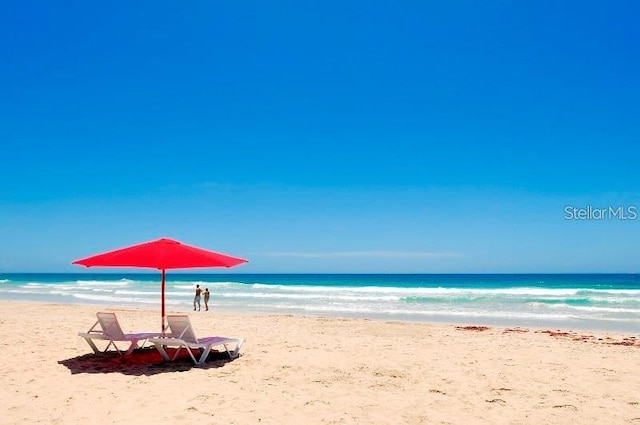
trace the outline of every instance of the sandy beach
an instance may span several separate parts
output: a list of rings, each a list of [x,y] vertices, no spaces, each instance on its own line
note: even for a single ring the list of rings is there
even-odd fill
[[[222,335],[246,338],[241,356],[231,362],[216,354],[204,367],[195,367],[188,358],[165,364],[154,349],[140,350],[125,358],[114,353],[96,356],[77,332],[86,331],[95,321],[95,311],[115,311],[125,332],[159,328],[159,313],[152,310],[134,310],[88,306],[41,304],[2,301],[0,307],[3,360],[0,364],[2,410],[0,424],[168,423],[233,424],[596,424],[640,423],[640,384],[636,375],[640,357],[640,342],[633,335],[579,332],[563,329],[486,328],[472,326],[441,325],[318,317],[237,315],[214,312],[189,312],[198,336]]]

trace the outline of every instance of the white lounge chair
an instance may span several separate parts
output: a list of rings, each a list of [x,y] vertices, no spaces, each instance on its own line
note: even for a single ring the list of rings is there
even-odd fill
[[[128,355],[132,353],[134,349],[138,347],[138,342],[142,340],[142,348],[150,337],[159,337],[161,333],[148,332],[134,333],[129,333],[125,334],[122,329],[115,314],[106,312],[96,312],[97,322],[86,332],[77,334],[84,338],[95,353],[97,354],[101,352],[96,345],[93,340],[97,340],[110,341],[102,352],[106,352],[112,344],[119,355],[123,352],[117,347],[116,342],[129,342],[130,346],[124,355]]]
[[[223,347],[231,360],[239,356],[239,352],[244,342],[243,338],[212,336],[214,337],[197,338],[190,321],[189,316],[185,315],[168,315],[167,318],[168,327],[171,332],[164,337],[158,337],[150,338],[149,342],[153,344],[167,362],[175,360],[182,349],[186,350],[195,364],[200,365],[204,364],[212,348],[219,345]],[[166,350],[167,347],[176,347],[177,349],[172,358],[169,356]],[[196,359],[193,350],[200,350],[200,356]],[[232,351],[228,348],[232,343],[236,346]]]

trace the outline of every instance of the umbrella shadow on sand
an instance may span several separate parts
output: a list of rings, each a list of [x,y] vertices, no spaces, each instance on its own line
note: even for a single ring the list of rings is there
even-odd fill
[[[178,372],[185,372],[194,368],[203,369],[210,369],[223,367],[232,360],[225,352],[211,352],[203,365],[195,365],[186,352],[184,357],[178,357],[175,361],[165,362],[154,347],[137,349],[127,356],[123,356],[114,351],[97,354],[92,353],[58,361],[58,363],[68,368],[72,374],[89,373],[120,373],[124,375],[149,376],[161,373]],[[173,356],[173,351],[167,350],[169,354]]]

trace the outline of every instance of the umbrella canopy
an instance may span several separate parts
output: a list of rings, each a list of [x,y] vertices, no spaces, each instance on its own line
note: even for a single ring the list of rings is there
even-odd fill
[[[164,238],[123,248],[74,261],[73,264],[89,267],[99,266],[110,267],[138,267],[159,269],[162,273],[162,287],[161,291],[162,305],[162,328],[164,332],[165,318],[165,269],[217,267],[231,267],[248,262],[247,260],[215,252],[184,244],[175,240]]]

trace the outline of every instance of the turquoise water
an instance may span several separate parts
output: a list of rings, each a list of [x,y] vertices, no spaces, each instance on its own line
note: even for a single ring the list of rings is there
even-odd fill
[[[381,274],[189,274],[167,272],[166,305],[170,311],[191,311],[195,284],[209,288],[214,310],[280,314],[314,315],[504,326],[551,327],[561,329],[598,329],[634,333],[640,331],[640,276],[633,274],[564,274],[560,275],[538,274]],[[160,309],[160,273],[75,273],[70,274],[0,274],[0,300],[15,300],[131,307]]]

